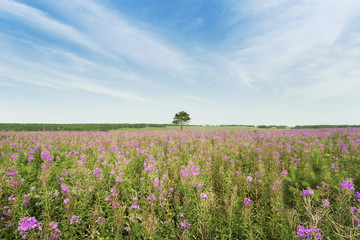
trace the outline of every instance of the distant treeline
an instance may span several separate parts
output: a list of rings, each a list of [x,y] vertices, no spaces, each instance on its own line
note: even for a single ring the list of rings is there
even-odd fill
[[[296,125],[296,126],[292,128],[295,129],[310,129],[327,128],[359,128],[360,126],[360,125]]]
[[[232,124],[228,125],[219,125],[222,127],[257,127],[254,125],[243,125]]]
[[[252,125],[241,125],[234,124],[230,125],[219,125],[222,127],[250,127],[262,129],[310,129],[329,128],[359,128],[360,126],[360,125],[297,125],[294,127],[289,127],[285,125],[256,125],[258,126]]]
[[[22,124],[20,123],[0,123],[0,130],[9,131],[45,131],[43,130],[50,131],[107,131],[114,130],[131,128],[138,129],[148,127],[164,128],[172,124],[145,124],[147,123],[130,124],[126,123],[122,124],[99,124],[95,123],[83,124],[49,124],[27,123]]]

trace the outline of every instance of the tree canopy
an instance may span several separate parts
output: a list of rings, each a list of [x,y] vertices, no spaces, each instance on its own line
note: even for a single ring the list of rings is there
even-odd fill
[[[184,111],[182,111],[177,113],[176,113],[173,119],[172,123],[175,124],[180,124],[181,128],[182,131],[183,129],[183,125],[189,122],[190,122],[191,119],[189,114]]]

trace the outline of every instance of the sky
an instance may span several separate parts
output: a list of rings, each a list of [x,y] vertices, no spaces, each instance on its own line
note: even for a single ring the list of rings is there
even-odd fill
[[[0,122],[7,123],[170,123],[176,112],[185,111],[192,117],[191,124],[214,125],[224,124],[279,125],[338,124],[360,124],[360,0],[237,0],[139,0],[135,1],[119,0],[56,0],[0,0]]]

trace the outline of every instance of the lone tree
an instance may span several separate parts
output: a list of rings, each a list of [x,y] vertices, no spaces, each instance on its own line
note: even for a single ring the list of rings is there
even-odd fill
[[[172,123],[175,124],[180,124],[181,126],[181,130],[183,130],[183,125],[187,123],[191,120],[190,115],[184,111],[183,111],[176,113],[173,119]]]

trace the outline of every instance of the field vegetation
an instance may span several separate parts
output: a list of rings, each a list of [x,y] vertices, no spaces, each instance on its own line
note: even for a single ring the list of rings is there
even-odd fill
[[[249,239],[360,239],[360,233],[360,170],[360,128],[258,130],[187,130],[182,131],[167,130],[157,131],[48,131],[26,132],[0,131],[0,239]]]

